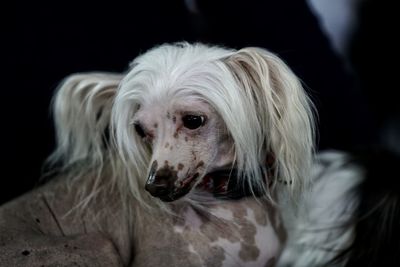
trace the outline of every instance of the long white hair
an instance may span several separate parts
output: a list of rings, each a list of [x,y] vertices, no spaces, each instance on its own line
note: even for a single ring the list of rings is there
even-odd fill
[[[162,45],[152,49],[134,60],[128,72],[124,75],[91,73],[74,75],[66,80],[57,91],[54,102],[54,110],[57,133],[57,147],[51,158],[53,162],[61,162],[62,170],[68,170],[75,166],[75,175],[84,176],[95,170],[97,179],[103,179],[106,172],[110,182],[124,197],[128,196],[139,203],[151,207],[155,201],[143,190],[148,171],[151,149],[140,140],[134,132],[132,119],[139,106],[150,98],[176,94],[195,95],[210,104],[223,120],[234,142],[235,156],[235,164],[242,178],[247,180],[254,190],[263,190],[270,194],[265,184],[266,170],[259,166],[265,166],[268,154],[273,156],[273,177],[267,177],[272,187],[280,187],[296,196],[307,185],[314,149],[314,127],[313,106],[296,75],[275,55],[263,49],[257,48],[246,48],[239,51],[200,44],[178,43]],[[92,197],[102,183],[97,181],[90,189],[84,188],[86,196]],[[108,132],[110,137],[104,135]]]

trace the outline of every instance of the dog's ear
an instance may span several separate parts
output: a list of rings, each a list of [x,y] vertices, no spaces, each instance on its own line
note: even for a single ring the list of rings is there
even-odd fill
[[[309,174],[310,166],[314,149],[314,110],[313,105],[304,90],[299,79],[279,57],[263,49],[257,48],[245,48],[226,58],[224,62],[229,68],[241,90],[249,100],[249,105],[254,106],[260,128],[260,135],[264,137],[262,145],[266,158],[269,153],[275,157],[275,176],[274,182],[278,180],[295,190],[301,188]]]
[[[57,163],[63,166],[67,166],[78,161],[87,160],[92,161],[101,160],[106,146],[110,115],[113,100],[121,79],[122,75],[103,73],[89,73],[85,74],[75,74],[68,77],[60,84],[53,99],[53,113],[55,125],[57,146],[55,151],[49,159],[49,163]]]

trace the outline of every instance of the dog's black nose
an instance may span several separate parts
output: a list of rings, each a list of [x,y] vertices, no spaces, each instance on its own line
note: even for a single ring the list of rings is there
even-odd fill
[[[157,172],[157,161],[154,161],[150,169],[149,175],[145,186],[145,190],[147,190],[152,196],[157,197],[164,197],[168,195],[170,193],[171,189],[172,180],[174,179],[174,173],[168,168],[164,167],[160,169]]]
[[[163,180],[160,180],[156,183],[146,183],[145,188],[152,196],[157,197],[161,197],[165,196],[169,194],[169,188],[168,183],[165,179],[161,179]]]

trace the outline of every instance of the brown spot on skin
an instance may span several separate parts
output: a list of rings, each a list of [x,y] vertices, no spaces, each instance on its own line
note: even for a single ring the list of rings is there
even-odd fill
[[[184,139],[186,143],[187,141],[188,143],[188,139],[189,140],[187,136],[186,135]]]
[[[165,148],[168,148],[169,147],[169,143],[168,142],[165,144]]]
[[[164,166],[157,170],[156,173],[156,180],[159,179],[164,180],[162,179],[167,179],[168,184],[169,183],[173,183],[177,178],[177,171],[174,170],[175,166],[171,166],[170,167],[168,159],[164,161]]]
[[[256,245],[255,237],[257,233],[257,229],[253,223],[247,220],[243,220],[242,224],[240,225],[242,226],[239,231],[241,236],[247,242],[242,242],[241,244],[241,248],[239,252],[239,257],[244,261],[252,261],[256,260],[259,256],[260,255],[260,251],[258,247]]]
[[[225,220],[218,220],[220,221],[214,223],[214,225],[210,223],[203,223],[200,228],[201,232],[210,239],[211,242],[217,241],[219,237],[220,238],[226,239],[232,243],[241,241],[240,240],[240,238],[238,234],[238,227],[237,225],[232,223]],[[215,231],[217,227],[218,231]]]
[[[40,219],[37,218],[34,220],[38,223],[40,223]]]
[[[158,124],[156,123],[152,126],[154,126],[154,128],[158,128]]]
[[[257,224],[258,224],[262,226],[266,226],[268,223],[268,219],[265,213],[261,212],[259,211],[261,210],[255,209],[254,210],[255,217]]]
[[[178,132],[175,132],[173,136],[174,138],[178,138],[179,137]]]
[[[249,261],[254,261],[259,257],[260,253],[260,251],[257,246],[245,244],[242,241],[241,246],[241,248],[239,252],[239,256],[242,260],[246,262]]]
[[[234,218],[235,221],[239,221],[243,219],[246,215],[247,217],[247,210],[241,206],[238,206],[237,208],[232,211]]]
[[[198,168],[204,166],[204,161],[201,160],[196,166],[195,168],[197,169]]]
[[[210,248],[210,252],[212,256],[205,259],[204,265],[206,266],[215,267],[221,267],[223,262],[225,259],[225,252],[223,248],[219,246],[214,246]]]
[[[182,170],[184,167],[185,166],[181,163],[179,163],[177,167],[178,170]]]

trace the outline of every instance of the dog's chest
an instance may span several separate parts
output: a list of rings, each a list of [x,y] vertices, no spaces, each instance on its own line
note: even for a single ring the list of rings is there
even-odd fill
[[[178,213],[180,217],[175,219],[165,215],[159,218],[148,219],[139,233],[137,246],[135,252],[134,266],[245,266],[274,266],[275,260],[279,255],[285,239],[285,232],[278,213],[270,205],[261,206],[253,200],[238,200],[240,201],[225,202],[209,207],[207,215],[189,206],[179,207]]]

